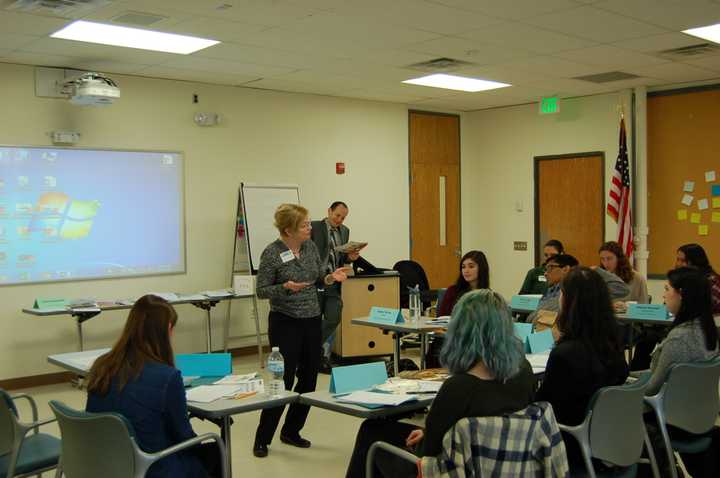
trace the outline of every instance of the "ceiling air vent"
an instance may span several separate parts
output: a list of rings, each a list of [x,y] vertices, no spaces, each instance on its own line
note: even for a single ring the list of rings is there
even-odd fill
[[[41,14],[46,14],[70,18],[77,18],[85,15],[100,7],[110,4],[113,0],[12,0],[2,2],[5,10]]]
[[[679,60],[687,58],[694,58],[706,55],[716,55],[720,53],[720,45],[712,43],[703,43],[699,44],[665,50],[658,52],[658,55],[664,58],[675,60]]]
[[[168,17],[149,13],[130,11],[128,11],[112,18],[111,21],[114,23],[144,27],[154,24],[167,19]]]
[[[443,57],[427,61],[408,65],[407,68],[423,71],[435,72],[452,71],[474,64],[472,63],[450,58]]]
[[[631,79],[638,78],[640,76],[632,74],[619,71],[612,71],[603,73],[588,75],[575,77],[574,79],[595,83],[599,84]]]

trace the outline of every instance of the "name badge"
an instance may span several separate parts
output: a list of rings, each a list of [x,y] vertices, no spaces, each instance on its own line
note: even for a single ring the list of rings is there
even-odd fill
[[[541,282],[547,282],[547,278],[543,275],[539,275],[541,276],[538,276],[538,281]]]
[[[280,254],[280,257],[283,263],[286,263],[294,259],[295,259],[295,257],[291,250],[286,250]]]

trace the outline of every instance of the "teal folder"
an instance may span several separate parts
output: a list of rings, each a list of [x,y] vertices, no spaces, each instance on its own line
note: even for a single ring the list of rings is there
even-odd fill
[[[385,362],[374,362],[370,363],[338,367],[332,369],[329,393],[340,394],[344,394],[359,390],[368,389],[386,382],[388,377]]]
[[[667,309],[664,304],[629,304],[627,312],[628,318],[633,319],[656,320],[666,320],[669,318]]]
[[[530,353],[541,353],[550,350],[554,345],[554,340],[551,329],[543,330],[545,331],[530,334],[527,338],[528,346],[529,344]]]
[[[232,361],[231,354],[227,353],[212,353],[210,354],[179,354],[175,356],[176,368],[180,370],[183,377],[223,377],[232,373]]]
[[[529,344],[527,339],[532,333],[533,326],[529,323],[514,323],[515,334],[523,343],[527,354],[530,350]]]

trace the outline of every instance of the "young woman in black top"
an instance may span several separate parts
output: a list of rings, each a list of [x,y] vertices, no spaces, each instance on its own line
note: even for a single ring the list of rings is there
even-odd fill
[[[385,441],[401,447],[407,447],[419,456],[433,456],[440,453],[444,434],[461,418],[499,415],[523,409],[532,401],[536,381],[530,366],[524,356],[523,345],[515,335],[510,311],[502,296],[486,289],[465,293],[453,310],[448,332],[441,354],[441,361],[453,375],[445,381],[433,403],[426,420],[426,428],[422,430],[412,425],[389,420],[367,420],[361,425],[345,478],[365,477],[365,463],[369,447],[376,441]],[[377,456],[376,464],[381,476],[397,478],[418,476],[414,465],[396,459],[391,455],[380,452]]]
[[[536,396],[537,401],[549,401],[553,407],[558,422],[569,426],[578,425],[584,419],[588,403],[595,392],[603,387],[623,384],[629,373],[625,359],[618,328],[606,283],[598,273],[588,267],[575,267],[566,275],[561,284],[560,307],[557,324],[561,336],[550,354],[542,384]],[[581,458],[580,451],[574,438],[565,439],[566,448],[571,466]]]

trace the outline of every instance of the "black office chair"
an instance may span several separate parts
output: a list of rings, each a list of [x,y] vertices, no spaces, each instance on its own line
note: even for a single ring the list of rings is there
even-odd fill
[[[400,304],[401,308],[408,308],[409,304],[409,293],[408,289],[418,285],[424,310],[431,306],[432,301],[436,299],[438,291],[430,289],[428,279],[422,266],[417,262],[410,260],[403,260],[395,263],[392,269],[399,273],[400,277]]]

